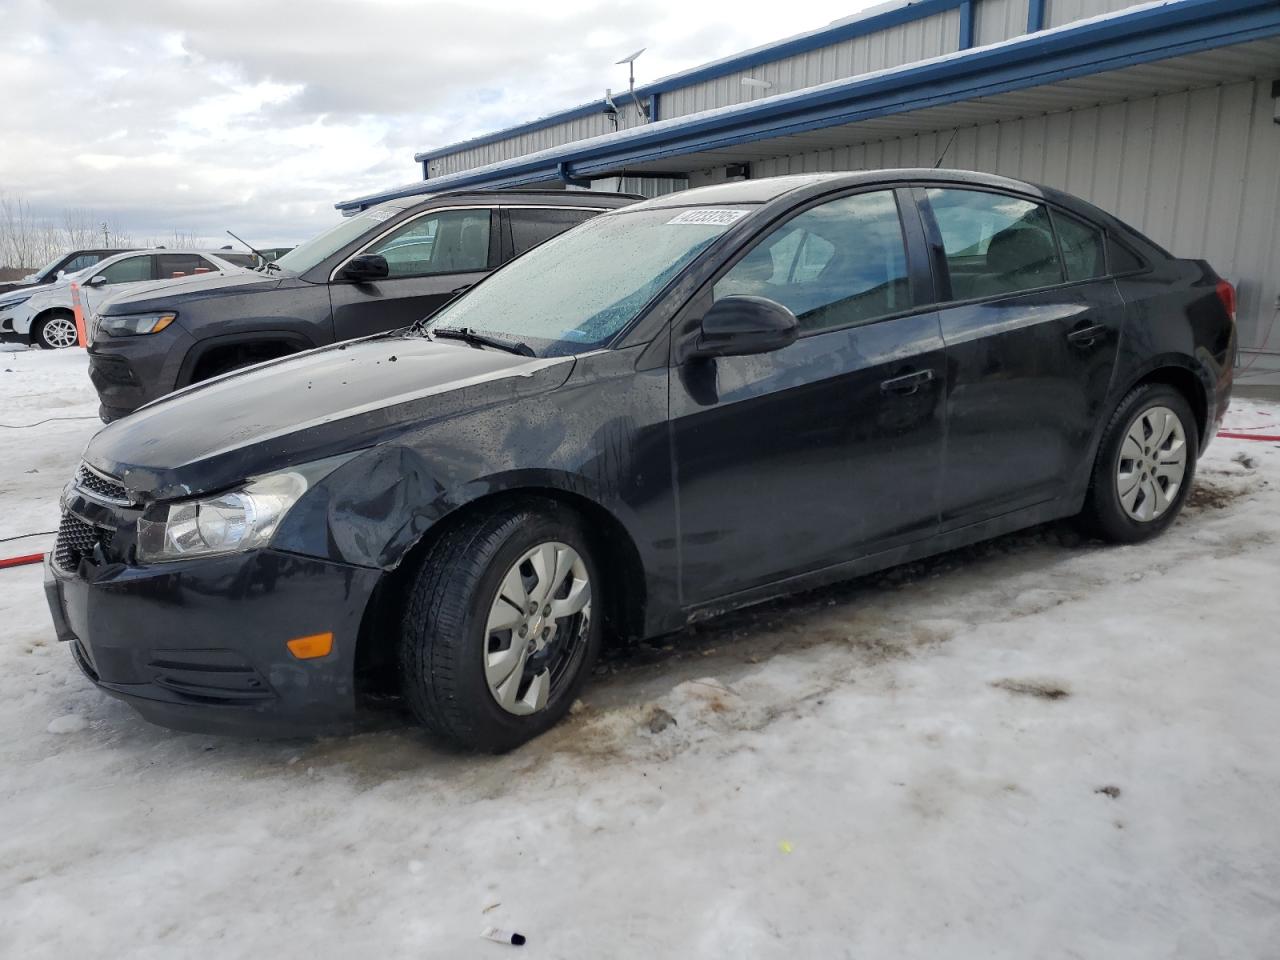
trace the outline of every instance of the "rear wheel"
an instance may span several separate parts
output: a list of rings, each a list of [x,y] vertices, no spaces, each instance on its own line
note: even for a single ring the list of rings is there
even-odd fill
[[[1081,519],[1092,533],[1115,542],[1136,543],[1158,535],[1174,522],[1191,487],[1198,453],[1198,436],[1195,418],[1183,394],[1168,384],[1140,384],[1123,399],[1104,430]]]
[[[600,645],[601,621],[592,615],[593,595],[599,580],[589,543],[576,516],[556,503],[511,506],[466,522],[446,533],[426,554],[414,578],[401,627],[400,662],[404,695],[420,721],[433,733],[469,749],[497,752],[507,751],[549,729],[565,714],[593,665]]]
[[[32,341],[43,349],[60,349],[77,345],[79,340],[77,328],[72,314],[59,311],[44,316],[36,322],[32,331]]]

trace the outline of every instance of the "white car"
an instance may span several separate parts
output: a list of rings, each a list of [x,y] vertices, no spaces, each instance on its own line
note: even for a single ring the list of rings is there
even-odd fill
[[[118,254],[52,283],[33,289],[21,289],[0,295],[0,341],[27,343],[50,349],[74,346],[78,340],[74,311],[74,297],[78,296],[85,316],[108,295],[129,287],[203,273],[233,273],[253,269],[259,262],[255,255],[225,250],[207,251],[172,251],[157,249]]]

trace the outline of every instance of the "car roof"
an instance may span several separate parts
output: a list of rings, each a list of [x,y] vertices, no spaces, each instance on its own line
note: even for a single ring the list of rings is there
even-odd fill
[[[544,188],[508,188],[494,189],[473,188],[429,194],[422,194],[389,200],[368,209],[404,210],[425,208],[444,203],[452,204],[463,201],[495,206],[519,204],[524,205],[571,206],[599,207],[609,209],[630,205],[645,200],[641,195],[605,191]]]
[[[633,210],[704,205],[720,203],[766,203],[788,194],[808,188],[827,188],[868,184],[927,181],[941,181],[1013,190],[1038,194],[1043,191],[1036,185],[1004,177],[968,171],[948,169],[907,168],[787,175],[751,180],[743,180],[692,188],[646,201],[631,208]]]

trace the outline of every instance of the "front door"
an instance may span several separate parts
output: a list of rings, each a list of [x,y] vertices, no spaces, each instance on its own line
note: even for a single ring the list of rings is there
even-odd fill
[[[387,261],[390,273],[386,279],[366,283],[330,282],[330,291],[336,340],[345,340],[407,326],[435,311],[459,291],[483,278],[496,263],[498,233],[492,222],[496,214],[486,207],[429,211],[402,224],[358,253],[382,255]]]
[[[926,307],[930,296],[910,274],[896,192],[883,190],[847,196],[811,207],[768,233],[693,302],[694,312],[721,297],[742,293],[767,297],[788,306],[799,320],[801,338],[784,349],[763,355],[679,361],[679,336],[670,392],[684,603],[698,604],[930,535],[937,525],[937,489],[943,433],[943,350],[936,313]]]
[[[1102,231],[1067,213],[1026,198],[979,190],[939,188],[920,191],[926,224],[941,249],[944,286],[940,317],[948,360],[948,426],[941,512],[944,527],[976,522],[1067,495],[1081,475],[1112,376],[1125,309],[1114,281],[1107,277]]]

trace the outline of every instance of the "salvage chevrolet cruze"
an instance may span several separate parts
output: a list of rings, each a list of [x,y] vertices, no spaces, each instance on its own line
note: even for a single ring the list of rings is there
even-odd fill
[[[518,258],[415,327],[263,364],[181,391],[105,428],[90,443],[71,483],[45,586],[58,632],[89,679],[157,722],[188,729],[289,733],[349,729],[367,695],[396,691],[433,733],[473,749],[504,751],[545,730],[568,710],[605,639],[663,634],[703,616],[1072,515],[1106,540],[1134,543],[1162,532],[1180,512],[1197,462],[1228,405],[1235,349],[1234,290],[1202,261],[1178,259],[1101,210],[1053,190],[986,175],[919,170],[786,177],[697,188],[601,215]]]

